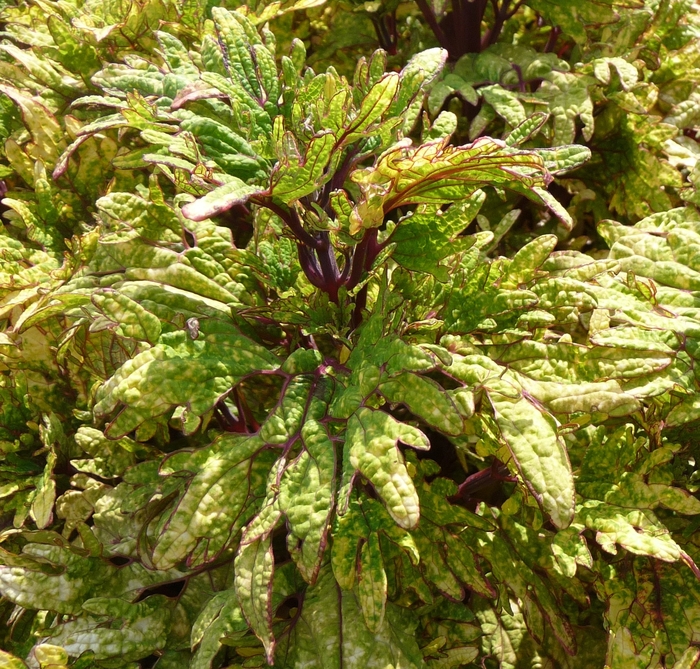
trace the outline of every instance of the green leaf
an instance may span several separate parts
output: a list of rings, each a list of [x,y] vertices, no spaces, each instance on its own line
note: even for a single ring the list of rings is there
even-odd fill
[[[411,58],[401,72],[399,90],[395,100],[387,112],[387,117],[404,117],[402,131],[406,136],[411,130],[419,117],[422,100],[421,95],[441,72],[447,60],[448,54],[445,49],[433,48],[418,53]]]
[[[92,301],[106,317],[117,324],[116,332],[122,336],[149,342],[155,344],[161,333],[161,324],[159,319],[136,302],[114,290],[102,290],[93,294]]]
[[[372,532],[361,548],[358,572],[358,597],[365,623],[371,632],[376,632],[381,628],[385,615],[387,591],[387,578],[385,570],[378,536]]]
[[[223,641],[227,635],[235,635],[246,631],[248,626],[238,605],[234,588],[217,593],[212,597],[202,609],[192,627],[191,645],[196,651],[189,666],[193,669],[209,669],[214,658],[220,649]]]
[[[487,534],[481,546],[481,552],[493,568],[494,576],[507,585],[517,596],[522,603],[524,619],[533,637],[540,642],[545,636],[545,621],[569,655],[576,654],[576,641],[571,625],[560,608],[554,594],[533,567],[544,566],[532,559],[538,547],[529,547],[536,535],[533,530],[528,531],[521,525],[506,538],[498,533]],[[520,552],[514,549],[513,543],[521,537],[519,545],[515,543]],[[551,554],[546,557],[551,559]]]
[[[466,202],[457,202],[445,212],[419,211],[399,222],[390,237],[390,242],[396,245],[392,253],[393,259],[404,268],[414,271],[430,273],[445,284],[449,278],[449,270],[442,264],[443,260],[459,252],[468,250],[476,241],[474,237],[460,237],[459,234],[469,225],[480,209],[486,199],[485,192],[478,190]]]
[[[507,268],[505,278],[501,283],[502,287],[516,288],[524,284],[528,284],[537,276],[538,270],[546,260],[554,249],[559,240],[554,235],[542,235],[527,244],[517,251]]]
[[[649,666],[651,657],[663,648],[669,658],[669,666],[684,666],[682,661],[688,659],[691,644],[693,622],[696,618],[697,577],[684,565],[655,562],[650,564],[649,560],[640,558],[630,561],[630,567],[623,571],[613,565],[606,565],[603,569],[603,580],[599,593],[616,606],[611,616],[608,646],[608,656],[611,666],[618,667],[628,666],[637,667]],[[648,583],[656,583],[657,587],[649,587]]]
[[[512,127],[516,127],[523,123],[526,119],[526,115],[524,107],[515,94],[497,85],[482,87],[479,91],[485,102],[492,106],[495,112],[504,118],[507,123]]]
[[[203,197],[182,207],[182,212],[185,217],[194,221],[201,221],[211,218],[229,210],[235,205],[247,202],[250,197],[265,192],[262,188],[248,185],[236,177],[232,176],[222,185],[209,192]]]
[[[574,482],[567,452],[557,432],[554,420],[541,409],[519,394],[516,390],[503,384],[489,381],[488,395],[494,410],[494,416],[502,437],[511,454],[525,485],[552,520],[556,527],[564,529],[572,522],[574,514]]]
[[[400,77],[397,73],[390,73],[383,76],[368,92],[362,101],[356,116],[345,129],[343,133],[345,143],[349,143],[359,138],[371,125],[379,120],[386,113],[399,89]]]
[[[457,129],[458,121],[456,115],[448,111],[444,111],[439,113],[429,129],[425,130],[423,137],[425,141],[437,140],[452,136]]]
[[[290,382],[279,405],[268,417],[260,431],[260,437],[267,443],[279,445],[291,442],[299,432],[306,418],[310,396],[313,386],[313,379],[308,375],[301,375]]]
[[[499,141],[484,137],[464,146],[448,146],[446,140],[430,142],[414,149],[403,141],[382,154],[374,166],[353,172],[350,178],[360,186],[367,201],[376,200],[381,203],[384,214],[398,207],[413,204],[429,204],[438,205],[465,200],[486,184],[511,189],[555,209],[554,214],[563,215],[562,210],[543,188],[549,177],[543,160],[533,152],[519,151],[509,148]],[[588,153],[585,148],[583,152],[575,151],[575,155]],[[374,227],[365,221],[364,227]],[[365,218],[358,207],[361,219]]]
[[[241,84],[252,98],[258,100],[262,100],[262,88],[256,72],[256,60],[251,46],[262,43],[253,26],[245,16],[237,12],[217,7],[212,9],[212,16],[214,20],[222,49],[225,49],[225,60],[232,76]]]
[[[56,450],[50,446],[50,448],[43,474],[37,483],[36,491],[33,497],[31,508],[31,513],[39,529],[47,528],[53,519],[53,512],[56,495],[56,484],[54,476],[54,468],[56,464],[57,458]]]
[[[453,73],[448,73],[434,85],[431,87],[428,99],[428,108],[431,114],[437,113],[442,107],[446,99],[451,95],[456,94],[461,98],[474,105],[478,104],[479,100],[479,96],[473,86],[458,75]]]
[[[33,139],[32,157],[40,160],[46,165],[55,165],[58,159],[59,154],[65,147],[65,140],[58,121],[51,111],[38,100],[26,94],[22,91],[12,86],[1,84],[0,91],[14,102],[19,108],[24,122]]]
[[[292,431],[299,433],[302,451],[291,463],[287,464],[284,458],[279,459],[270,474],[267,500],[260,512],[246,528],[241,541],[246,544],[269,535],[277,524],[282,515],[286,516],[288,525],[287,546],[291,556],[304,579],[311,584],[315,581],[326,546],[329,522],[334,503],[336,466],[334,446],[327,432],[320,423],[311,418],[301,427],[298,423]],[[307,393],[310,386],[304,386]],[[300,398],[304,403],[308,398]],[[293,434],[288,439],[297,437]]]
[[[544,125],[548,119],[548,115],[543,112],[538,112],[529,116],[526,120],[521,123],[510,132],[505,139],[506,146],[518,147],[536,135]]]
[[[327,540],[327,532],[334,501],[336,468],[334,446],[327,432],[320,423],[309,419],[301,430],[301,437],[305,450],[293,464],[286,471],[280,487],[279,505],[289,521],[288,549],[304,579],[310,582],[314,581],[320,567]]]
[[[285,132],[283,138],[278,155],[279,162],[272,175],[270,191],[272,195],[287,204],[313,192],[327,181],[326,168],[332,155],[335,144],[333,133],[326,132],[315,135],[310,141],[302,155],[291,132]]]
[[[314,372],[323,363],[323,356],[319,351],[312,349],[306,349],[300,348],[293,352],[282,365],[280,369],[285,373],[292,375]]]
[[[406,372],[392,377],[378,386],[379,391],[392,403],[403,403],[410,411],[423,420],[429,425],[448,435],[458,435],[462,433],[463,427],[460,412],[448,394],[435,382],[415,374]]]
[[[652,556],[658,559],[671,562],[681,560],[683,553],[668,531],[651,511],[622,508],[595,501],[587,501],[577,509],[577,517],[589,529],[595,531],[596,540],[603,549],[615,555],[618,545],[635,554]]]
[[[384,621],[375,632],[371,632],[365,625],[356,593],[340,590],[334,579],[331,570],[327,568],[320,573],[317,583],[305,592],[304,603],[297,622],[286,639],[280,641],[278,656],[285,658],[283,666],[289,668],[303,666],[313,669],[361,669],[369,666],[414,669],[422,667],[422,657],[414,636],[415,625],[406,611],[388,602]]]
[[[336,514],[332,530],[332,537],[331,564],[335,580],[343,590],[352,590],[356,582],[356,571],[358,547],[360,540],[368,535],[370,530],[363,514],[359,500],[354,497],[348,502],[348,507],[343,514]]]
[[[586,29],[590,26],[614,22],[617,17],[614,7],[611,3],[603,3],[585,2],[575,6],[563,5],[550,3],[543,0],[534,0],[533,5],[534,10],[540,12],[554,25],[560,26],[563,32],[574,39],[576,43],[585,43],[587,39],[587,33]]]
[[[27,665],[19,658],[7,652],[0,650],[0,666],[4,669],[25,669]]]
[[[554,136],[553,140],[555,145],[567,144],[574,140],[576,132],[576,120],[580,119],[583,124],[582,134],[586,140],[590,140],[593,134],[594,127],[593,108],[589,87],[593,82],[592,78],[577,75],[573,73],[553,71],[546,79],[538,91],[538,97],[546,101],[548,108],[554,119]]]
[[[236,572],[235,583],[236,594],[242,611],[252,629],[263,643],[268,663],[273,663],[275,644],[275,640],[272,634],[272,610],[271,605],[272,583],[272,577],[274,569],[274,561],[271,538],[260,539],[241,547],[235,561]]]
[[[555,147],[550,149],[537,149],[536,153],[543,158],[547,170],[553,175],[558,175],[572,170],[582,165],[590,160],[592,154],[590,148],[575,144],[573,145]]]
[[[101,431],[82,425],[74,435],[75,443],[92,459],[71,459],[71,464],[79,470],[97,475],[103,478],[109,478],[121,476],[129,467],[135,464],[137,456],[147,451],[144,447],[133,440],[126,437],[117,441],[107,439]]]
[[[107,436],[118,438],[134,429],[150,416],[162,415],[177,406],[187,406],[187,411],[198,417],[213,407],[242,376],[266,369],[274,369],[277,365],[275,357],[262,347],[240,335],[215,333],[193,340],[187,333],[177,332],[162,338],[158,345],[141,353],[124,364],[97,392],[94,410],[97,415],[105,416],[121,406],[122,410],[106,431]]]
[[[610,84],[610,70],[615,69],[618,74],[622,88],[626,91],[633,87],[638,82],[638,72],[636,67],[622,58],[616,57],[611,58],[601,58],[597,59],[592,62],[593,70],[596,77],[602,84]]]
[[[19,555],[4,550],[0,552],[0,593],[11,602],[29,609],[53,611],[74,617],[80,614],[86,601],[97,586],[107,589],[120,602],[137,598],[137,594],[148,587],[181,578],[182,573],[175,571],[150,572],[139,562],[131,562],[118,568],[102,557],[86,555],[87,551],[83,549],[70,548],[60,535],[50,531],[35,534],[35,539],[46,543],[27,543]],[[104,522],[105,518],[99,518],[95,515],[95,524]],[[97,507],[103,506],[96,502]]]
[[[192,454],[188,461],[182,463],[183,470],[195,472],[184,494],[171,513],[158,539],[153,552],[153,563],[161,570],[177,564],[197,550],[190,560],[194,564],[202,564],[211,561],[224,549],[236,530],[241,528],[251,515],[250,504],[263,493],[264,482],[270,463],[269,455],[254,456],[264,446],[259,438],[229,435],[222,435],[209,447]],[[247,494],[239,494],[242,489]]]
[[[349,418],[344,448],[344,458],[348,465],[344,465],[343,484],[339,497],[341,501],[341,512],[346,506],[346,499],[357,472],[367,478],[385,504],[388,512],[399,526],[409,529],[416,526],[420,515],[418,497],[398,447],[398,442],[426,451],[430,445],[428,439],[420,430],[398,421],[382,411],[376,411],[366,408],[360,408]]]
[[[94,654],[95,659],[102,660],[116,658],[123,660],[135,660],[143,658],[165,647],[171,615],[171,607],[167,605],[168,599],[162,595],[155,595],[135,604],[114,598],[97,598],[85,600],[83,607],[85,614],[58,627],[58,633],[50,638],[51,642],[62,647],[69,655],[76,657],[82,654],[85,648],[89,648]]]

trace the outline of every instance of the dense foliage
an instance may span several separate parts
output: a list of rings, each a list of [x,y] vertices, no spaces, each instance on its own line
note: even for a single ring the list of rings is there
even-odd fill
[[[700,387],[695,365],[700,358],[700,143],[700,21],[697,7],[686,0],[573,1],[383,0],[362,3],[310,0],[219,6],[191,0],[35,0],[6,6],[0,15],[0,124],[3,225],[0,246],[0,665],[13,669],[277,667],[281,669],[535,668],[690,669],[700,663],[700,498]]]

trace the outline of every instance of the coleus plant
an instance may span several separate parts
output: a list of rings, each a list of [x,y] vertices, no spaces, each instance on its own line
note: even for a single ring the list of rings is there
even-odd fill
[[[0,581],[4,620],[2,661],[12,667],[290,667],[693,667],[699,659],[696,428],[700,410],[694,364],[700,339],[697,195],[689,184],[686,205],[650,216],[630,227],[606,220],[598,228],[610,251],[600,258],[557,248],[557,236],[541,233],[509,258],[492,256],[500,235],[512,224],[513,213],[472,234],[486,200],[510,192],[529,199],[542,220],[573,221],[547,189],[554,176],[574,170],[591,155],[582,145],[524,149],[543,118],[527,116],[502,138],[450,143],[458,119],[446,110],[431,120],[420,111],[448,56],[441,48],[418,53],[398,72],[387,72],[383,51],[359,62],[352,83],[329,67],[320,74],[307,67],[301,41],[279,57],[273,32],[258,19],[266,12],[212,8],[210,21],[174,5],[111,7],[108,22],[97,9],[39,4],[10,10],[3,92],[16,106],[6,106],[6,227],[2,237],[3,476]],[[57,12],[73,13],[69,38],[51,31]],[[80,77],[75,52],[94,55],[91,77]],[[23,37],[45,12],[48,28]],[[144,19],[162,24],[152,35]]]
[[[691,2],[585,2],[495,1],[387,2],[355,3],[355,13],[339,12],[330,15],[336,22],[353,15],[358,26],[348,33],[361,38],[361,16],[370,16],[372,23],[391,23],[397,58],[437,43],[448,51],[451,60],[430,92],[428,108],[432,119],[445,108],[458,114],[457,142],[464,142],[484,135],[501,136],[535,113],[541,113],[542,127],[533,134],[527,146],[556,146],[573,142],[585,143],[592,151],[592,159],[582,170],[558,180],[552,190],[577,222],[571,233],[551,224],[543,229],[520,198],[512,196],[506,202],[488,201],[484,209],[502,215],[515,208],[523,210],[499,249],[510,255],[536,234],[555,233],[572,248],[598,250],[602,243],[594,228],[599,221],[612,217],[627,224],[681,204],[678,192],[685,185],[688,162],[695,163],[697,152],[693,95],[698,38],[698,13]],[[329,18],[329,47],[339,38]],[[378,30],[377,42],[388,49],[387,41]]]

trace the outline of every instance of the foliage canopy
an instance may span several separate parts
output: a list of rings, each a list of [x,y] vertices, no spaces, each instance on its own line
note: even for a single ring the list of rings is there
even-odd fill
[[[272,666],[291,669],[531,667],[685,669],[700,663],[699,481],[700,217],[698,196],[700,36],[697,8],[686,0],[474,2],[294,0],[219,6],[191,0],[33,0],[6,6],[1,15],[0,122],[3,225],[0,235],[0,612],[0,663],[9,668],[198,669]]]

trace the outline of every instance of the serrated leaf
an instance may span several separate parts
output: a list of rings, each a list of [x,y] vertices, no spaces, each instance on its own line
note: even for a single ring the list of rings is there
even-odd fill
[[[286,639],[280,640],[279,654],[284,657],[286,667],[306,666],[310,669],[362,669],[369,666],[384,667],[404,667],[408,669],[419,669],[422,665],[422,657],[414,636],[415,625],[405,610],[388,603],[384,621],[373,634],[365,625],[357,595],[353,592],[340,591],[329,568],[325,568],[320,574],[317,583],[306,591],[299,620]]]
[[[202,221],[227,211],[237,204],[244,204],[251,196],[264,192],[263,188],[249,185],[236,177],[230,177],[226,183],[216,188],[203,197],[196,200],[184,206],[181,211],[185,217],[194,221]]]
[[[408,407],[411,412],[422,419],[429,425],[449,435],[458,435],[462,433],[463,427],[460,413],[448,394],[435,382],[430,379],[406,372],[392,377],[378,386],[379,391],[392,403],[402,403]]]
[[[365,477],[370,481],[385,504],[388,512],[399,526],[412,529],[418,523],[420,511],[417,493],[398,449],[398,441],[422,450],[429,449],[429,440],[420,430],[398,421],[382,411],[376,411],[366,408],[361,408],[349,419],[345,441],[344,452],[351,468]],[[348,472],[344,471],[343,487],[339,496],[341,500],[348,494],[343,491],[352,485],[352,479],[348,480]]]
[[[96,415],[105,415],[122,405],[122,411],[105,431],[108,436],[121,437],[137,427],[149,416],[161,415],[177,406],[185,406],[197,417],[209,410],[242,377],[257,370],[271,369],[277,366],[273,356],[265,349],[240,335],[214,333],[194,340],[185,332],[177,332],[162,338],[158,345],[141,353],[124,364],[97,392]]]
[[[114,290],[103,290],[93,294],[92,301],[104,315],[117,324],[116,331],[122,336],[155,343],[161,333],[161,324],[159,319],[136,302]]]
[[[285,133],[284,152],[278,156],[279,163],[271,179],[270,193],[287,204],[311,193],[322,185],[327,180],[324,175],[335,144],[335,140],[333,134],[329,132],[320,133],[312,138],[302,157],[292,133]]]
[[[567,452],[556,432],[556,426],[552,418],[524,397],[513,396],[513,390],[492,382],[488,394],[494,410],[495,419],[503,438],[526,485],[558,528],[564,529],[572,522],[574,513],[574,482]]]
[[[70,655],[76,657],[81,655],[87,647],[94,653],[94,657],[101,660],[113,658],[126,659],[139,659],[147,656],[165,646],[172,609],[166,603],[168,599],[161,595],[156,595],[134,605],[119,599],[101,598],[89,599],[82,605],[86,614],[59,626],[57,633],[50,639],[53,644],[60,645]],[[105,625],[106,622],[112,623],[114,627]]]
[[[260,539],[241,547],[236,558],[235,565],[236,569],[235,586],[236,594],[242,611],[252,629],[263,643],[268,663],[273,663],[275,640],[272,634],[272,610],[271,606],[272,580],[274,565],[271,538],[266,539]]]
[[[377,632],[382,625],[385,613],[387,592],[387,579],[378,536],[372,532],[361,548],[358,573],[358,597],[365,622],[370,632]]]
[[[165,524],[153,551],[153,563],[161,569],[177,564],[197,548],[196,564],[212,560],[225,547],[235,528],[242,526],[250,512],[247,507],[250,503],[248,495],[261,495],[260,488],[266,477],[269,459],[264,456],[259,460],[253,457],[264,445],[258,438],[224,435],[208,448],[194,454],[187,466],[197,472]]]

